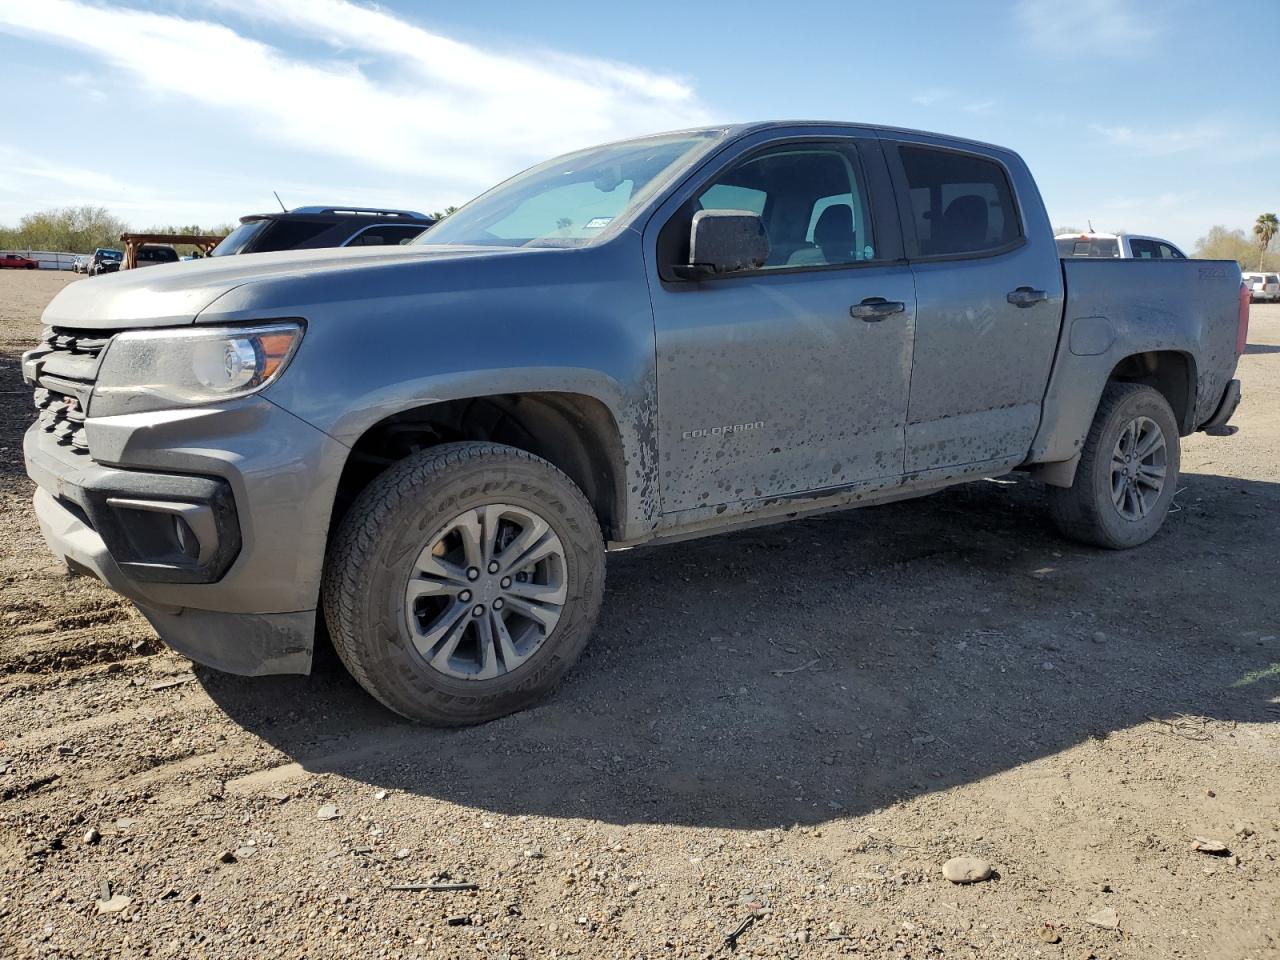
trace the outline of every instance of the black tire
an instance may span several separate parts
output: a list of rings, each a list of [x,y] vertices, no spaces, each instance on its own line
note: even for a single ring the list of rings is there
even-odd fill
[[[1154,388],[1141,384],[1113,382],[1106,387],[1085,442],[1073,484],[1070,488],[1049,487],[1049,503],[1051,515],[1060,532],[1066,537],[1084,543],[1110,549],[1126,549],[1138,546],[1152,538],[1164,522],[1177,489],[1180,463],[1179,429],[1172,410],[1164,396]],[[1159,494],[1141,519],[1128,519],[1112,499],[1112,456],[1121,435],[1130,423],[1144,417],[1158,425],[1165,442],[1164,482]]]
[[[344,518],[328,553],[322,595],[324,615],[335,650],[356,681],[381,703],[406,718],[439,726],[459,726],[485,722],[525,708],[547,696],[580,655],[594,626],[603,593],[605,571],[603,539],[595,514],[579,487],[550,463],[520,449],[487,442],[464,442],[431,447],[392,466],[361,493]],[[527,659],[508,672],[491,679],[458,679],[433,667],[417,649],[410,634],[405,588],[419,555],[443,525],[470,509],[501,502],[531,511],[548,524],[562,543],[567,592],[556,624]]]

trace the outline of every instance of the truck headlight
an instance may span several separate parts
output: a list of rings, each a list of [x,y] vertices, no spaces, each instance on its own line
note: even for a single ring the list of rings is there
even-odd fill
[[[296,322],[278,322],[260,326],[145,330],[124,332],[113,337],[102,359],[90,403],[90,415],[94,417],[212,403],[250,394],[268,385],[281,374],[293,356],[302,337],[303,326]]]

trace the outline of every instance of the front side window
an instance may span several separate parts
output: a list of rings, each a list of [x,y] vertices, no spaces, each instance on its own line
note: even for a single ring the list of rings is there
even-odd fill
[[[1011,188],[1003,167],[994,161],[973,155],[901,144],[898,149],[905,176],[915,228],[916,256],[947,256],[988,253],[1010,246],[1022,237],[1022,230]]]
[[[1166,243],[1157,243],[1157,257],[1164,259],[1185,259],[1185,255],[1178,249]]]
[[[533,246],[577,247],[592,244],[612,223],[636,210],[679,174],[716,145],[725,133],[721,129],[659,136],[593,148],[549,161],[514,177],[463,207],[413,242],[432,245]]]
[[[744,210],[761,215],[769,238],[771,254],[763,269],[840,265],[875,259],[875,245],[865,184],[853,146],[836,144],[795,144],[769,150],[744,159],[723,173],[697,197],[688,217],[698,210]]]

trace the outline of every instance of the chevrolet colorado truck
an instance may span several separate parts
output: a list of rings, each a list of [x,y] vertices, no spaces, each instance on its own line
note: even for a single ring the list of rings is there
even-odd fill
[[[1105,548],[1137,547],[1160,529],[1177,488],[1180,436],[1226,432],[1241,393],[1234,375],[1249,315],[1234,261],[1060,259],[1038,189],[1019,155],[997,146],[902,129],[792,121],[691,130],[586,149],[539,165],[495,187],[407,246],[251,254],[129,272],[65,287],[45,310],[43,342],[22,359],[39,414],[24,440],[36,514],[52,552],[133,600],[170,646],[202,663],[242,675],[307,672],[322,624],[353,677],[386,706],[408,718],[445,725],[481,722],[524,707],[549,692],[587,643],[604,590],[606,551],[926,494],[952,484],[1023,470],[1047,485],[1050,512],[1065,536]]]

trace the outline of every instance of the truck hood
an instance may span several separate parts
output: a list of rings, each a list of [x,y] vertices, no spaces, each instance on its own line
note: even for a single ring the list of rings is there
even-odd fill
[[[412,246],[315,249],[218,257],[160,265],[114,273],[72,282],[56,295],[43,313],[44,325],[84,329],[119,329],[192,324],[201,311],[235,288],[261,280],[373,269],[387,265],[431,261],[502,257],[534,252],[531,248]]]

